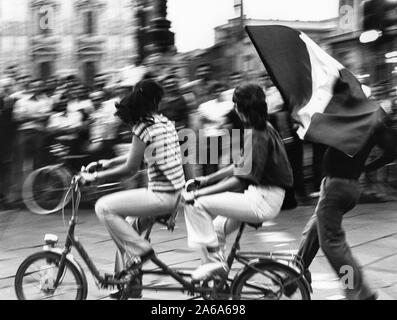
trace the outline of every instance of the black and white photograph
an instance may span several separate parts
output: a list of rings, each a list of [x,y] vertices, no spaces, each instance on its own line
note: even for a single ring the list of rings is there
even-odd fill
[[[258,300],[336,301],[353,300],[397,300],[397,0],[0,0],[0,301],[42,300],[135,301],[147,316],[186,318],[190,316],[245,316],[253,314],[252,300],[261,311],[267,307]]]

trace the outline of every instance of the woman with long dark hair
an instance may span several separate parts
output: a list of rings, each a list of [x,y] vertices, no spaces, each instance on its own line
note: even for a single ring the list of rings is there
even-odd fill
[[[202,248],[206,254],[206,262],[193,273],[193,280],[203,280],[215,274],[226,275],[228,270],[224,255],[224,246],[226,242],[226,236],[235,231],[242,222],[253,224],[261,224],[266,221],[273,219],[279,214],[285,195],[285,189],[293,185],[292,172],[282,140],[276,131],[268,121],[268,116],[265,92],[258,84],[246,84],[236,89],[233,100],[235,104],[235,109],[245,128],[244,154],[240,160],[233,165],[209,176],[196,179],[201,188],[197,191],[184,194],[185,201],[189,204],[185,210],[189,246],[196,248]]]
[[[102,198],[97,202],[95,210],[101,222],[105,225],[118,248],[125,258],[125,271],[131,270],[148,260],[154,253],[149,243],[140,237],[139,233],[126,222],[125,218],[132,217],[144,218],[163,216],[171,214],[175,207],[185,184],[185,179],[182,167],[182,159],[178,135],[174,126],[169,120],[158,112],[159,106],[164,94],[162,87],[156,82],[152,80],[143,80],[135,86],[132,93],[124,98],[117,106],[117,116],[125,123],[131,126],[133,134],[131,149],[128,155],[100,163],[104,170],[93,174],[85,173],[83,176],[86,181],[106,180],[123,176],[135,176],[144,160],[148,166],[148,189],[129,190],[109,195]]]

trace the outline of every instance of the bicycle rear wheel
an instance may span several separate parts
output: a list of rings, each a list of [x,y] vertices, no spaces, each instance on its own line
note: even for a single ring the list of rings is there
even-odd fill
[[[35,171],[29,175],[25,181],[22,192],[23,201],[28,209],[33,213],[41,215],[49,215],[60,211],[63,207],[69,203],[70,197],[65,201],[66,194],[72,177],[69,171],[59,166],[49,166]]]
[[[65,261],[65,269],[59,285],[55,288],[54,285],[58,272],[61,259],[61,255],[49,252],[41,252],[26,259],[18,269],[15,280],[15,289],[18,300],[85,300],[87,296],[87,282],[85,276],[69,261]]]
[[[310,293],[301,276],[293,269],[283,264],[272,261],[261,261],[256,264],[246,268],[238,278],[234,282],[232,289],[232,294],[233,300],[310,300]]]

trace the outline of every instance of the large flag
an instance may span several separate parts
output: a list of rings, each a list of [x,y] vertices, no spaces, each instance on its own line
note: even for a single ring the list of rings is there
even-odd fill
[[[335,148],[353,157],[363,146],[377,124],[384,119],[385,113],[377,104],[367,98],[362,89],[361,85],[354,75],[341,64],[330,56],[306,35],[299,31],[283,26],[248,26],[246,29],[270,76],[283,97],[285,103],[292,115],[301,124],[298,134],[304,140],[327,145]]]

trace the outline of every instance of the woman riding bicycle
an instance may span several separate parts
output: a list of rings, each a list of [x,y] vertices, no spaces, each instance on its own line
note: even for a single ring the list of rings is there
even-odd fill
[[[214,275],[225,275],[229,272],[224,256],[224,246],[226,242],[226,236],[237,230],[242,222],[257,225],[275,218],[280,212],[285,195],[285,189],[292,186],[293,182],[292,170],[281,138],[268,121],[268,114],[265,94],[262,88],[255,84],[247,84],[236,89],[233,99],[236,111],[244,124],[245,131],[253,135],[246,135],[244,146],[244,154],[241,161],[207,177],[197,178],[196,182],[202,189],[182,195],[186,202],[185,215],[189,246],[193,248],[202,248],[206,254],[207,261],[192,274],[193,279],[198,281],[207,279]]]
[[[93,173],[83,173],[83,179],[88,182],[101,181],[123,176],[135,176],[144,160],[148,166],[148,188],[124,191],[103,197],[97,202],[95,210],[98,217],[108,230],[117,247],[125,257],[125,271],[133,270],[152,257],[154,253],[150,244],[137,233],[124,218],[131,217],[143,218],[148,217],[158,217],[171,214],[179,200],[181,192],[185,184],[185,179],[182,166],[182,160],[178,135],[174,126],[167,118],[158,113],[159,104],[163,98],[164,92],[161,86],[153,80],[143,80],[136,85],[132,93],[125,97],[117,106],[117,116],[125,123],[132,127],[133,137],[131,148],[129,154],[109,161],[100,161],[103,171]]]

